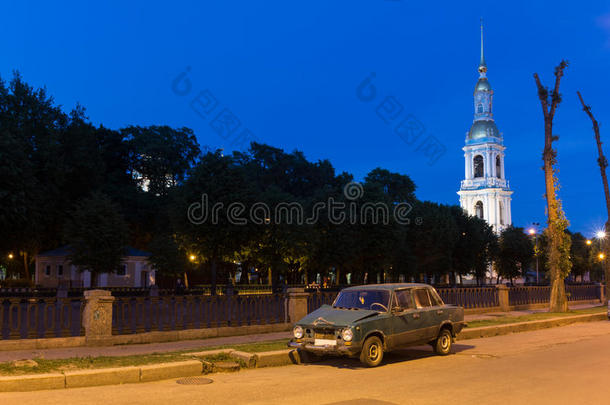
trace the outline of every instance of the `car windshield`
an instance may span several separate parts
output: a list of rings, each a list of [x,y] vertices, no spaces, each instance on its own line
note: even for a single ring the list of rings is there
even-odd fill
[[[383,311],[387,311],[390,294],[388,290],[372,290],[365,289],[361,290],[353,290],[341,291],[335,301],[333,307],[337,308],[360,309]]]

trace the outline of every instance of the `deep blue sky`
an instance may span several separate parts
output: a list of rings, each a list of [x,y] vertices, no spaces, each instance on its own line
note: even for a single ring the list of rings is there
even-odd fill
[[[605,208],[591,125],[578,103],[575,91],[580,89],[602,125],[602,134],[610,143],[610,133],[603,124],[610,122],[610,80],[610,3],[583,1],[434,2],[398,0],[246,1],[177,1],[168,2],[141,1],[55,2],[13,1],[2,6],[0,74],[6,80],[16,68],[31,85],[44,86],[66,110],[81,102],[93,122],[117,129],[128,124],[186,126],[194,129],[202,146],[230,148],[230,144],[214,133],[209,124],[188,106],[193,95],[207,88],[220,102],[216,111],[228,107],[260,141],[289,150],[302,149],[311,160],[329,158],[338,170],[349,171],[361,180],[369,170],[379,166],[410,175],[416,183],[418,198],[445,203],[458,203],[457,191],[464,174],[463,147],[465,134],[472,122],[472,93],[476,80],[479,55],[479,17],[484,17],[488,76],[495,92],[495,119],[507,145],[506,172],[513,189],[513,222],[520,227],[544,220],[542,157],[543,121],[532,73],[539,72],[545,84],[552,85],[554,66],[564,57],[571,62],[561,87],[564,98],[556,116],[562,200],[572,229],[590,235],[604,223]],[[377,104],[390,94],[404,106],[402,117],[412,113],[448,150],[433,167],[427,164],[427,158],[403,141],[374,113]],[[356,97],[356,86],[373,71],[378,99],[366,104]],[[191,95],[181,97],[172,92],[172,80],[190,66]]]

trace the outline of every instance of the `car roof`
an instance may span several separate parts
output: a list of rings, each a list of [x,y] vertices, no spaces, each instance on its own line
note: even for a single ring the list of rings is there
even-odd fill
[[[391,291],[402,288],[415,287],[426,287],[433,288],[430,285],[422,283],[388,283],[386,284],[371,284],[355,286],[348,287],[342,290],[387,290]]]

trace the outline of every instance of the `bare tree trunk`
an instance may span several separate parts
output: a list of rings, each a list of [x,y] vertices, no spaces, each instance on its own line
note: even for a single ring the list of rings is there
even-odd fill
[[[537,73],[533,75],[536,83],[544,117],[545,139],[543,155],[544,166],[548,224],[547,232],[549,237],[548,255],[549,269],[551,280],[551,290],[549,311],[554,312],[566,312],[568,308],[564,281],[566,273],[562,266],[562,262],[566,258],[561,256],[565,253],[564,239],[565,235],[565,220],[561,206],[556,195],[556,181],[554,169],[557,154],[553,147],[553,141],[558,139],[553,134],[553,120],[556,109],[561,100],[559,92],[560,80],[567,65],[567,61],[562,61],[555,69],[555,85],[550,95],[550,106],[549,102],[549,91],[542,84]]]
[[[607,160],[603,152],[601,139],[599,129],[599,124],[592,114],[591,107],[585,104],[580,92],[577,91],[578,96],[585,112],[588,115],[592,122],[596,142],[598,151],[598,164],[600,168],[606,203],[607,211],[607,220],[605,224],[605,231],[607,236],[604,240],[603,247],[603,251],[606,258],[609,258],[610,250],[610,244],[608,240],[608,235],[610,235],[610,191],[606,171],[608,164]],[[608,300],[610,296],[610,260],[607,259],[602,262],[604,267],[605,279],[605,296]]]

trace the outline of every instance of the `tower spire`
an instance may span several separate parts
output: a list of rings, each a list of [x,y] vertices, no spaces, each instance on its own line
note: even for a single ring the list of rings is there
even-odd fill
[[[480,24],[480,29],[481,31],[480,38],[481,36],[480,62],[478,70],[481,73],[485,73],[487,69],[484,56],[484,52],[483,31],[483,20],[481,17]]]

